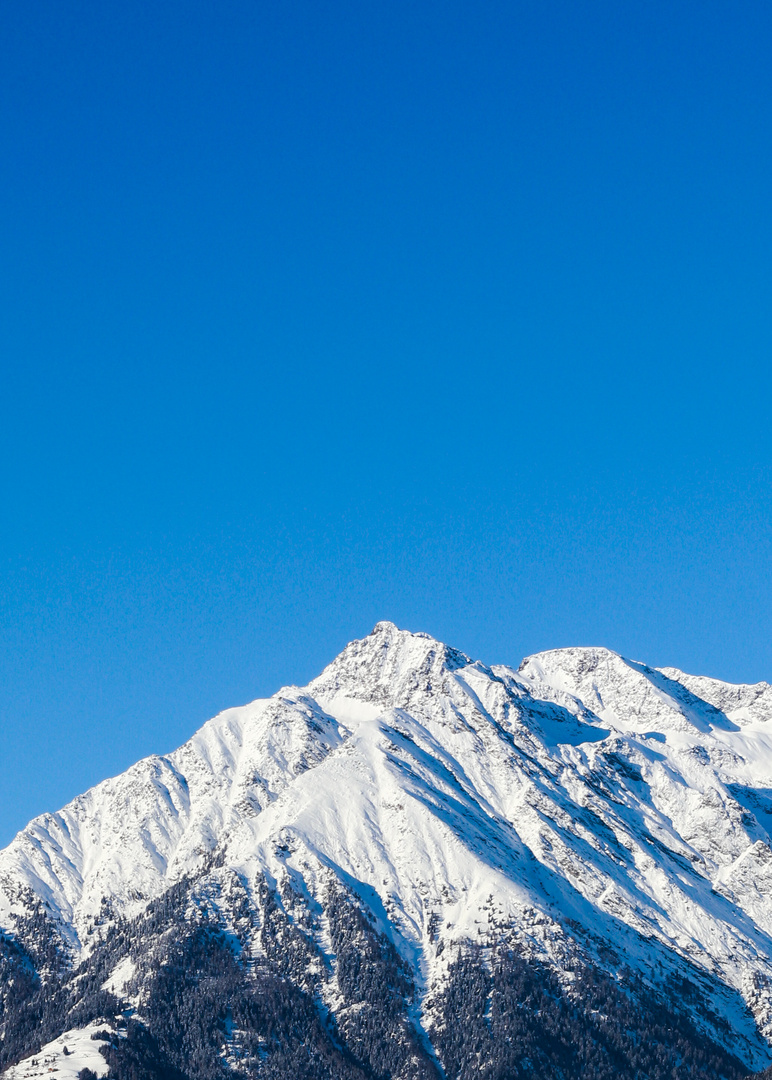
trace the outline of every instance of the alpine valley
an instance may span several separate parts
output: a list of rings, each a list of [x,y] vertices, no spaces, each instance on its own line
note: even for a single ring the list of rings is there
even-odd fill
[[[772,1060],[772,686],[735,685],[633,662],[602,648],[563,648],[529,657],[517,669],[480,663],[435,640],[380,622],[368,637],[350,644],[313,682],[217,715],[175,753],[147,758],[53,813],[34,819],[0,855],[0,1069],[9,1079],[222,1080],[252,1077],[345,1080],[552,1080],[737,1079],[767,1070]]]

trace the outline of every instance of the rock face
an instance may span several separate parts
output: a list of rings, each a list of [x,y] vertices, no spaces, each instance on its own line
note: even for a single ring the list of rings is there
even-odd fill
[[[93,1021],[104,1020],[103,1054],[114,1077],[164,1076],[200,1080],[227,1075],[364,1077],[741,1076],[772,1061],[772,686],[736,686],[635,663],[603,648],[562,649],[529,657],[518,668],[488,667],[430,638],[380,622],[367,638],[351,643],[313,682],[217,715],[174,754],[149,758],[26,827],[0,855],[0,1070]]]

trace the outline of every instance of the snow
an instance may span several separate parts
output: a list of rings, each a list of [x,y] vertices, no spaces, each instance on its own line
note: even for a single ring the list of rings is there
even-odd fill
[[[511,933],[557,965],[565,945],[565,919],[585,928],[583,946],[591,953],[601,938],[645,972],[654,952],[672,971],[698,970],[715,977],[716,1010],[732,1021],[737,1052],[763,1065],[769,1059],[755,1029],[772,1038],[772,923],[772,686],[736,686],[666,668],[655,669],[601,648],[560,649],[527,658],[518,668],[488,667],[426,636],[380,622],[366,639],[351,643],[307,688],[283,687],[275,696],[220,713],[170,756],[148,758],[81,796],[58,813],[34,819],[0,855],[0,926],[12,932],[24,905],[19,889],[28,886],[52,911],[75,950],[87,949],[104,912],[134,914],[184,874],[198,871],[217,847],[228,869],[249,885],[265,873],[278,881],[289,876],[304,893],[322,900],[332,875],[357,891],[408,960],[426,992],[442,978],[453,949],[439,949],[432,924],[445,944]],[[135,971],[121,962],[106,983],[120,995]]]
[[[119,997],[123,997],[127,985],[136,974],[136,965],[130,957],[124,957],[116,966],[113,970],[109,978],[104,983],[102,988],[114,994]]]
[[[77,1080],[78,1073],[85,1068],[92,1070],[99,1077],[107,1076],[108,1069],[107,1062],[98,1049],[105,1042],[92,1039],[92,1035],[101,1031],[109,1030],[105,1022],[101,1021],[80,1029],[72,1029],[53,1041],[43,1046],[39,1052],[19,1062],[2,1073],[4,1080]]]

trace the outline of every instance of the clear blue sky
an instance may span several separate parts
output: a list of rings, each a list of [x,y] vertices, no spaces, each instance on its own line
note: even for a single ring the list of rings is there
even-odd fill
[[[491,662],[518,662],[525,653],[571,644],[604,644],[636,658],[738,681],[772,680],[772,376],[772,9],[767,1],[363,2],[32,0],[0,9],[1,232],[0,843],[30,819],[149,752],[171,750],[215,711],[311,678],[343,645],[383,618],[431,633]]]

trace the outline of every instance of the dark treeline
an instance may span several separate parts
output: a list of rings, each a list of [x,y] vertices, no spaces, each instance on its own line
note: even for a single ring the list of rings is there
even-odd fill
[[[438,1004],[444,1025],[434,1033],[434,1044],[443,1062],[448,1080],[515,1080],[572,1080],[740,1080],[749,1074],[742,1064],[696,1029],[691,1019],[651,992],[632,972],[626,973],[623,985],[593,967],[577,964],[569,995],[550,967],[507,948],[496,949],[491,964],[484,964],[481,950],[469,946],[452,966],[447,987]]]
[[[91,954],[76,967],[43,908],[31,901],[23,935],[0,938],[0,1071],[72,1028],[104,1020],[103,1050],[111,1080],[219,1080],[257,1077],[272,1080],[440,1080],[510,1080],[746,1080],[747,1069],[697,1028],[683,1005],[684,993],[656,994],[631,971],[618,980],[576,959],[569,982],[559,979],[553,969],[511,947],[463,946],[450,967],[445,988],[432,1000],[432,1050],[412,1021],[416,992],[410,969],[361,903],[340,884],[331,881],[322,910],[314,910],[286,881],[278,887],[263,880],[252,898],[236,875],[212,875],[194,882],[184,878],[133,920],[115,919],[107,909],[96,923]],[[126,993],[139,997],[138,1019],[104,985],[118,963],[128,956],[136,969]],[[333,956],[325,956],[318,944],[323,929]]]

